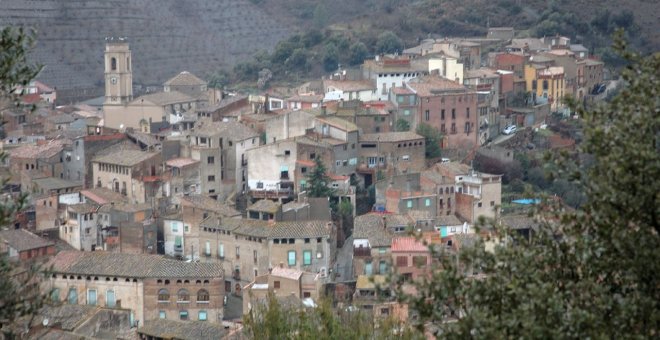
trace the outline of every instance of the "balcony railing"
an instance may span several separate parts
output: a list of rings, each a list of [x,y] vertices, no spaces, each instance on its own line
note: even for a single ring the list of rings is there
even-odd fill
[[[253,198],[262,198],[266,199],[275,198],[285,198],[293,196],[293,190],[290,188],[284,188],[286,189],[263,190],[251,190],[251,194]]]
[[[369,247],[354,247],[354,251],[353,253],[354,257],[370,257],[371,255],[371,248]]]

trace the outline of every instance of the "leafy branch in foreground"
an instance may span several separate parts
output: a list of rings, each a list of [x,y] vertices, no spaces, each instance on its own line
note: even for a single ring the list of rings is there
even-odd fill
[[[660,174],[660,53],[642,57],[625,49],[625,44],[619,35],[614,46],[631,64],[621,74],[627,86],[612,102],[589,111],[577,109],[584,122],[584,139],[576,152],[590,155],[590,167],[579,172],[580,164],[567,157],[547,157],[558,171],[557,176],[569,175],[585,192],[588,201],[578,210],[566,210],[558,200],[546,199],[532,215],[539,224],[530,240],[519,238],[510,230],[493,221],[488,221],[491,237],[480,241],[476,246],[461,253],[458,261],[443,252],[433,254],[440,259],[440,270],[434,270],[432,276],[417,286],[419,295],[404,297],[420,315],[418,327],[428,329],[427,325],[432,324],[435,333],[449,339],[478,338],[654,338],[659,336],[660,314],[660,252],[659,219]],[[446,322],[452,315],[461,316],[452,322]]]

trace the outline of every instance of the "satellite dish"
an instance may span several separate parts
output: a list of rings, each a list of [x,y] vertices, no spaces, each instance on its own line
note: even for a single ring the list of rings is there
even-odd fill
[[[50,319],[46,318],[42,321],[42,325],[45,327],[48,326],[49,322],[49,320]]]

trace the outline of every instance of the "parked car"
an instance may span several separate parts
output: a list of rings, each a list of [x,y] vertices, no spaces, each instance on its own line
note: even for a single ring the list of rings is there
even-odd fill
[[[508,135],[512,134],[516,132],[517,128],[515,125],[509,125],[511,126],[507,126],[503,131],[503,134]]]

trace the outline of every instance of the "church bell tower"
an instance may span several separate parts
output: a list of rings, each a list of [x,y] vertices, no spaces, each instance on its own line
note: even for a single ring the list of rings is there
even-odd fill
[[[122,37],[118,38],[106,38],[105,55],[105,74],[105,97],[104,106],[115,106],[126,105],[133,99],[132,80],[132,66],[131,53],[127,39]]]

